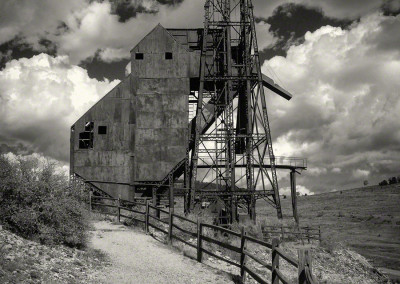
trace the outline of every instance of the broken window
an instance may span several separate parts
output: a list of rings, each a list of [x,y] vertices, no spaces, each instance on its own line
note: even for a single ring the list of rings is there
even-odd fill
[[[86,122],[84,132],[80,132],[79,135],[79,149],[92,149],[93,147],[93,138],[94,122]]]
[[[107,134],[107,126],[98,126],[98,134],[104,135]]]
[[[144,58],[144,54],[142,53],[135,53],[135,59],[138,60],[143,60]]]
[[[165,52],[165,59],[168,60],[172,60],[173,58],[172,52]]]

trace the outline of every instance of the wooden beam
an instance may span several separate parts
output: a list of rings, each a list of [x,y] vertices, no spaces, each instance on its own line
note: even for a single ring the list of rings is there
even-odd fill
[[[262,80],[263,86],[269,89],[287,100],[289,100],[292,98],[292,94],[291,94],[287,91],[274,82],[272,79],[267,76],[263,74],[262,75]]]

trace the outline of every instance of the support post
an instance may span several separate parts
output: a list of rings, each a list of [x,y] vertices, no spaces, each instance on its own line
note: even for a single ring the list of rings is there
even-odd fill
[[[283,241],[285,237],[284,234],[284,228],[282,224],[281,227],[281,231],[282,239],[281,240]]]
[[[311,280],[310,277],[312,278],[312,262],[310,253],[309,249],[305,249],[303,248],[298,250],[298,284],[309,284]]]
[[[279,240],[275,238],[273,239],[272,240],[272,279],[271,284],[279,284],[279,278],[275,270],[278,269],[279,269],[279,255],[276,250],[279,246]]]
[[[291,194],[292,200],[292,204],[293,216],[297,225],[299,224],[299,220],[297,210],[297,200],[296,181],[296,173],[295,169],[292,169],[290,173]]]
[[[147,200],[146,199],[146,204],[145,219],[145,233],[148,234],[149,232],[149,227],[148,222],[149,224],[149,202],[151,201]]]
[[[174,182],[172,174],[170,175],[169,176],[169,201],[170,213],[172,209],[172,214],[174,211]]]
[[[197,220],[197,258],[198,262],[202,263],[202,228],[203,228],[201,223],[200,222],[199,217]]]
[[[169,224],[168,237],[169,243],[171,246],[172,242],[173,224],[173,209],[172,211],[170,207],[169,214]]]
[[[120,201],[120,197],[118,197],[117,202],[117,207],[118,205],[117,210],[118,210],[117,213],[117,217],[119,224],[120,222],[120,211],[121,213],[120,204],[121,204]]]
[[[318,226],[319,240],[320,245],[322,241],[321,230],[320,226]]]
[[[246,233],[245,232],[244,227],[242,227],[241,232],[241,249],[240,268],[240,274],[242,283],[244,284],[246,279],[246,273],[244,267],[246,264],[246,257],[245,253],[246,247],[246,241],[245,237]]]
[[[92,193],[89,189],[89,212],[93,211],[92,210]]]

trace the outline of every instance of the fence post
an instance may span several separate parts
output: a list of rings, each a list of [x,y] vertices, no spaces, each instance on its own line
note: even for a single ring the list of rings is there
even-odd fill
[[[200,222],[199,217],[197,220],[197,258],[198,262],[202,262],[202,228],[203,228],[201,223]]]
[[[172,242],[172,238],[173,222],[173,209],[172,211],[170,206],[169,215],[169,226],[168,235],[169,243],[171,246]]]
[[[319,240],[320,245],[322,241],[321,233],[321,230],[320,226],[318,226]]]
[[[244,227],[242,227],[241,232],[241,249],[240,268],[240,272],[242,283],[244,284],[246,279],[246,273],[244,267],[246,263],[246,254],[245,256],[246,245],[245,232]]]
[[[89,189],[89,212],[93,211],[92,210],[92,193]]]
[[[306,233],[308,241],[309,244],[310,242],[310,237],[309,228],[307,225],[306,229]]]
[[[149,232],[149,227],[148,222],[149,224],[149,200],[146,200],[146,204],[145,217],[145,233],[148,234]]]
[[[119,196],[117,201],[118,209],[117,207],[118,211],[117,214],[118,221],[120,224],[120,203],[121,205],[120,201],[120,197]]]
[[[312,275],[312,263],[309,249],[308,249],[303,248],[298,250],[298,284],[308,284],[309,282],[307,276],[307,274],[306,270],[307,268],[311,277]]]
[[[278,269],[279,269],[279,255],[275,249],[279,247],[279,240],[275,238],[273,239],[272,240],[272,279],[271,284],[279,284],[279,279],[277,274],[275,270]]]

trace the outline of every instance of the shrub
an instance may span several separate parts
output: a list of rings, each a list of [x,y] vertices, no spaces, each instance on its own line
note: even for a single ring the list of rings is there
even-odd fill
[[[12,231],[24,237],[39,241],[45,244],[64,244],[73,247],[83,247],[86,240],[86,233],[89,225],[87,212],[85,202],[88,195],[83,186],[77,185],[74,187],[68,187],[68,181],[66,176],[55,171],[55,164],[49,162],[41,163],[36,157],[26,158],[19,158],[15,161],[11,162],[3,156],[0,156],[0,221],[6,227]]]

